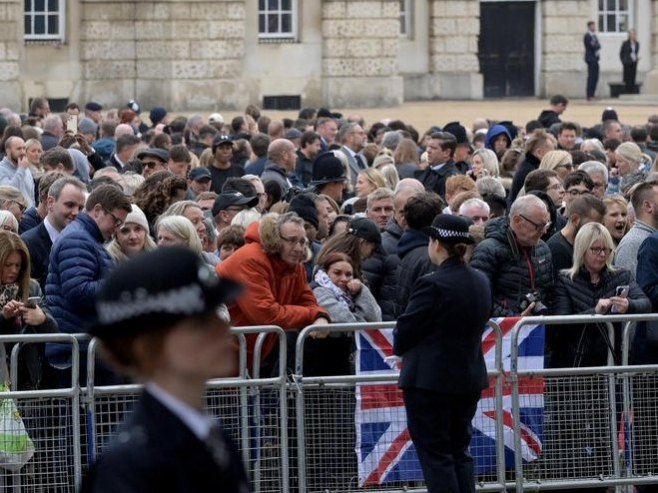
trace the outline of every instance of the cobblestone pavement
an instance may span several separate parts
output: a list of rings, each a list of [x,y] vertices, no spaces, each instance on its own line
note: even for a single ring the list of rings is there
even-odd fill
[[[408,102],[397,107],[381,108],[342,109],[332,108],[332,111],[340,112],[345,115],[358,114],[363,116],[367,124],[386,118],[393,119],[400,119],[415,126],[421,133],[434,124],[442,126],[451,121],[460,121],[463,125],[470,126],[474,118],[483,117],[498,120],[511,120],[520,127],[532,119],[536,119],[540,112],[548,106],[546,99],[532,99],[514,99],[471,101],[424,101]],[[622,123],[631,125],[645,123],[650,115],[658,112],[658,104],[646,104],[641,102],[608,99],[589,102],[582,100],[573,100],[562,117],[563,121],[573,120],[587,127],[599,122],[604,108],[611,106],[616,109]],[[263,110],[263,113],[274,119],[287,117],[296,119],[297,111],[279,111]],[[221,112],[227,122],[240,112]]]

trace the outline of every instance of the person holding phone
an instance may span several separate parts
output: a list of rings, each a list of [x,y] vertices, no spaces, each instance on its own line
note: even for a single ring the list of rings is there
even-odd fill
[[[579,231],[575,238],[574,247],[573,265],[571,269],[561,271],[556,286],[554,305],[555,315],[629,313],[645,313],[651,310],[651,303],[636,282],[632,280],[630,270],[613,268],[612,263],[614,248],[613,239],[606,227],[598,223],[587,223]],[[615,328],[615,340],[609,340],[607,328],[593,324],[574,327],[557,327],[547,332],[547,336],[551,350],[551,367],[606,366],[608,353],[612,351],[615,361],[619,363],[620,347],[620,327]]]
[[[57,323],[46,308],[41,303],[43,296],[39,283],[30,278],[30,261],[29,252],[24,242],[17,234],[6,231],[0,231],[0,334],[57,333]],[[44,387],[46,383],[50,384],[53,380],[46,362],[43,344],[30,344],[21,349],[19,358],[18,379],[18,390],[34,390]],[[6,347],[6,353],[10,355],[11,347]]]

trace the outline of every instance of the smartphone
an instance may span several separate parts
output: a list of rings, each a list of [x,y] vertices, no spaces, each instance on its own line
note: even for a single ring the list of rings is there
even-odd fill
[[[78,116],[76,115],[69,115],[67,119],[66,126],[66,131],[71,132],[74,134],[78,134]]]
[[[28,298],[26,304],[25,302],[25,307],[31,309],[36,308],[36,306],[40,303],[41,299],[41,297],[36,296],[38,297],[30,297]]]
[[[621,285],[616,287],[615,292],[615,296],[620,297],[628,297],[629,287],[628,285]]]

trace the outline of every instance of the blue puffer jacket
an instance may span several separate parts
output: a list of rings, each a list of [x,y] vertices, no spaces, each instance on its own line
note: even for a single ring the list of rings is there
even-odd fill
[[[51,249],[49,269],[46,284],[46,302],[62,333],[82,333],[92,321],[95,315],[95,300],[103,279],[114,266],[113,260],[103,245],[104,239],[94,220],[85,213],[81,213],[62,233]],[[49,359],[55,365],[65,364],[70,354],[70,348],[60,344],[48,344],[46,352]]]

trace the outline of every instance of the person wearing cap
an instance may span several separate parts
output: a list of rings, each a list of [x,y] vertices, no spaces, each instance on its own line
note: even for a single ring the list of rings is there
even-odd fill
[[[146,217],[143,211],[136,205],[132,203],[132,212],[128,214],[125,221],[117,231],[113,239],[106,247],[113,259],[118,263],[133,257],[144,251],[149,251],[156,248],[156,244],[149,234],[150,228]]]
[[[208,169],[211,171],[212,181],[210,189],[216,193],[221,193],[224,182],[229,178],[234,177],[239,177],[244,176],[245,172],[243,167],[232,162],[234,147],[233,141],[227,135],[217,135],[214,140],[212,146],[213,160]]]
[[[458,122],[450,122],[444,126],[443,131],[452,134],[456,140],[456,147],[454,157],[455,165],[459,173],[466,174],[470,167],[471,156],[474,150],[473,146],[469,140],[466,128]]]
[[[192,200],[202,193],[210,191],[212,177],[209,169],[205,167],[198,167],[190,170],[187,181],[188,187],[188,200]]]
[[[308,257],[308,244],[303,220],[296,213],[272,214],[264,215],[259,223],[252,223],[245,234],[247,244],[217,266],[219,276],[245,284],[246,294],[229,307],[236,326],[266,325],[277,325],[289,332],[294,333],[311,324],[329,324],[329,316],[318,304],[308,283],[303,263]],[[271,374],[277,361],[276,340],[268,337],[263,345],[261,372],[262,377]],[[248,335],[248,353],[251,360],[256,338]],[[288,354],[294,357],[294,350]]]
[[[86,117],[92,119],[98,126],[102,120],[102,115],[101,113],[103,108],[101,104],[92,101],[85,104],[84,111]]]
[[[335,156],[332,151],[318,154],[313,162],[313,170],[312,179],[309,184],[315,194],[325,194],[339,204],[343,202],[343,196],[346,186],[347,178],[345,174],[345,169],[340,159]]]
[[[170,158],[169,152],[163,149],[157,148],[145,148],[138,152],[136,158],[142,162],[142,174],[146,179],[155,172],[167,170],[167,165]]]
[[[235,190],[230,192],[224,192],[218,195],[212,208],[212,215],[215,222],[217,232],[221,231],[225,228],[231,225],[232,220],[238,212],[254,207],[258,204],[259,200],[258,196],[247,196]]]
[[[149,114],[149,117],[152,123],[152,127],[150,128],[155,128],[158,124],[168,125],[170,121],[166,108],[159,106],[155,106],[157,107],[152,108]]]
[[[132,413],[90,472],[82,487],[84,493],[200,492],[223,491],[248,493],[249,483],[236,446],[217,420],[203,411],[207,379],[229,376],[233,373],[236,361],[226,304],[234,301],[241,293],[239,285],[218,277],[192,252],[182,247],[169,247],[142,254],[121,264],[106,280],[96,302],[97,321],[88,333],[100,340],[106,359],[118,370],[145,385]]]
[[[449,492],[470,493],[475,492],[473,459],[468,450],[472,434],[472,422],[482,390],[488,387],[487,373],[482,350],[482,333],[491,314],[492,296],[488,279],[484,274],[468,266],[465,260],[468,245],[473,243],[466,220],[456,216],[439,214],[426,231],[430,239],[427,249],[430,260],[436,267],[435,271],[417,280],[405,311],[398,319],[394,332],[394,353],[403,360],[398,384],[403,390],[409,433],[416,448],[427,488],[429,493]]]

